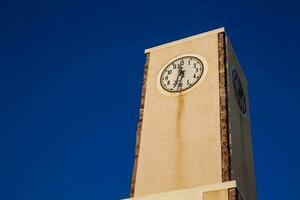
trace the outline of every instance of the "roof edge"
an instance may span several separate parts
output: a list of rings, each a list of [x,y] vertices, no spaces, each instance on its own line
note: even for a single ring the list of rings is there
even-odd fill
[[[196,39],[213,34],[219,33],[221,32],[225,32],[225,28],[223,27],[219,27],[221,28],[214,29],[206,32],[191,36],[177,40],[170,42],[159,45],[151,48],[145,49],[145,53],[149,53],[149,52],[161,49],[172,46],[178,44],[188,41],[190,41]]]

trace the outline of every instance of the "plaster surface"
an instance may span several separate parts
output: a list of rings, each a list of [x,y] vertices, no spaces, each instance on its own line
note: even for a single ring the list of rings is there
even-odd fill
[[[212,184],[222,184],[229,180],[237,180],[237,189],[212,191],[204,194],[200,197],[207,200],[235,199],[237,194],[248,200],[256,200],[256,194],[254,168],[253,163],[251,129],[250,125],[249,104],[247,81],[227,36],[225,54],[218,40],[219,33],[224,33],[222,28],[162,45],[146,50],[147,61],[145,67],[141,106],[137,133],[136,156],[132,181],[131,194],[135,199],[148,200],[153,199],[154,195],[166,194],[162,198],[158,195],[155,199],[200,199],[198,193],[188,192],[187,196],[182,196],[180,191],[197,187],[206,187]],[[164,66],[174,58],[188,54],[196,54],[205,60],[206,66],[205,74],[197,85],[190,90],[174,95],[169,95],[159,89],[157,82],[159,74]],[[243,85],[247,103],[247,113],[241,114],[234,93],[232,81],[232,69],[237,71]],[[224,144],[228,150],[224,153]],[[226,168],[226,180],[223,176]]]
[[[198,38],[165,46],[162,48],[155,48],[150,51],[148,69],[143,119],[136,177],[134,196],[139,196],[210,184],[222,182],[221,161],[220,126],[219,91],[218,52],[218,32],[216,31]],[[199,54],[207,61],[207,74],[198,86],[191,91],[183,95],[175,96],[169,96],[161,93],[157,87],[156,80],[161,69],[169,60],[183,54]]]
[[[242,195],[244,199],[251,200],[256,200],[256,192],[255,179],[253,159],[252,150],[252,142],[250,120],[248,90],[248,84],[246,78],[229,40],[227,40],[227,57],[228,77],[228,90],[229,124],[229,131],[231,138],[231,163],[232,173],[231,178],[237,181],[237,185],[240,195]],[[238,73],[243,86],[246,98],[247,106],[246,113],[244,114],[240,111],[234,92],[232,81],[232,70],[235,69]]]

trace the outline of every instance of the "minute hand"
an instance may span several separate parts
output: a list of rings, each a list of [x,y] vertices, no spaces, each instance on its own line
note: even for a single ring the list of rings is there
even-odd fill
[[[177,86],[177,89],[182,88],[182,80],[184,77],[184,72],[186,71],[182,70],[181,69],[180,75],[180,79]]]
[[[178,81],[181,74],[182,68],[183,67],[179,64],[178,68],[179,68],[178,72],[177,77],[173,85],[173,88],[177,87],[176,86],[176,84],[178,89]]]

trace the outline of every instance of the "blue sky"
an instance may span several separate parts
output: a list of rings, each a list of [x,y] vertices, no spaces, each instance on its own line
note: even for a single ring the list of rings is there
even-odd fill
[[[220,27],[225,27],[249,81],[251,115],[258,198],[269,200],[298,199],[297,192],[300,176],[299,144],[300,139],[299,130],[299,60],[299,5],[297,1],[196,1],[192,0],[180,1],[114,1],[67,1],[63,0],[39,1],[13,1],[1,2],[0,11],[0,186],[0,200],[65,200],[98,199],[112,200],[128,197],[133,160],[136,128],[140,98],[144,61],[144,49],[153,46]]]

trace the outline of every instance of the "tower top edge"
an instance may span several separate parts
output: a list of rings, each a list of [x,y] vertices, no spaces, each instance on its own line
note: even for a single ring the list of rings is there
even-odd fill
[[[145,49],[145,53],[150,53],[150,52],[158,50],[175,45],[185,42],[200,38],[206,36],[216,34],[223,32],[225,32],[225,28],[224,27],[220,27],[220,28],[215,29],[205,32],[191,36],[180,39],[173,41],[162,44],[154,47]]]

